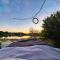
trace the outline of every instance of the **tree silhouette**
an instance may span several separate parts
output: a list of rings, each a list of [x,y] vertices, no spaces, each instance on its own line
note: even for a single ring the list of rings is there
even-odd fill
[[[55,14],[51,14],[51,16],[46,18],[46,19],[42,21],[44,22],[42,26],[44,28],[42,32],[42,33],[45,38],[52,39],[55,41],[55,46],[60,47],[60,11],[56,11],[58,12]]]

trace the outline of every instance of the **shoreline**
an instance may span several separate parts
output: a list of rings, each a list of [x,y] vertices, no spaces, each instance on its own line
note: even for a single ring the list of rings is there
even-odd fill
[[[35,39],[29,39],[25,40],[19,40],[21,41],[17,40],[17,42],[15,42],[11,43],[8,47],[21,47],[28,46],[41,45],[48,45],[48,42]]]

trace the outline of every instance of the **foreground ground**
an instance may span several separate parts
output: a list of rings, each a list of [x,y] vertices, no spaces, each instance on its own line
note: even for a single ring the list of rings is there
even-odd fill
[[[46,45],[35,45],[35,46],[21,47],[8,47],[1,49],[0,50],[0,60],[56,60],[60,60],[60,49],[56,48]],[[17,58],[18,59],[16,59],[16,58]]]

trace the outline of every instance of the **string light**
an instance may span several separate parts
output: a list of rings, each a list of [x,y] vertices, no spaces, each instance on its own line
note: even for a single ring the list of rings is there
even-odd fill
[[[43,8],[44,4],[45,4],[46,0],[44,0],[43,3],[40,8],[38,12],[32,17],[20,19],[14,18],[12,19],[21,20],[25,20],[32,19],[32,22],[36,24],[39,22],[38,18],[35,17],[40,13]],[[35,22],[35,20],[36,20],[36,21]]]

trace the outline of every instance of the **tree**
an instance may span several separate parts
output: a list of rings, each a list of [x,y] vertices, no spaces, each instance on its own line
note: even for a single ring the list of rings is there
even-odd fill
[[[0,31],[0,37],[3,37],[3,31]]]
[[[45,38],[52,39],[55,41],[55,46],[60,47],[60,11],[56,11],[58,12],[54,14],[51,14],[51,16],[46,18],[46,19],[42,21],[44,22],[42,26],[43,28],[43,32],[42,33]]]
[[[39,31],[32,28],[30,28],[30,35],[35,38],[39,36]]]

